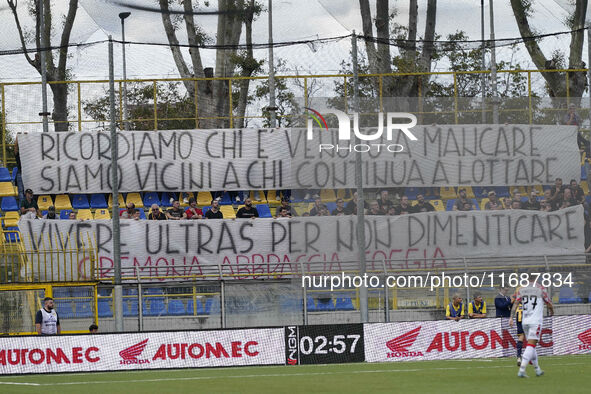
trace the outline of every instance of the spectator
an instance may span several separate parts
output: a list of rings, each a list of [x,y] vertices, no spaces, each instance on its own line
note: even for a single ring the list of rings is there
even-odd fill
[[[545,198],[540,201],[540,210],[544,212],[551,212],[552,210],[551,204],[550,204]]]
[[[187,217],[186,213],[180,208],[180,202],[177,200],[173,200],[172,207],[167,210],[166,215],[168,220],[179,220],[186,219]]]
[[[245,201],[245,206],[239,209],[236,215],[237,218],[258,218],[259,216],[257,209],[252,206],[252,201],[251,199],[247,197]]]
[[[43,308],[38,311],[35,318],[35,323],[36,331],[38,335],[61,335],[61,328],[58,314],[57,313],[54,308],[54,300],[50,297],[45,297],[43,301],[44,305]]]
[[[46,214],[42,217],[45,219],[59,219],[58,215],[57,217],[56,215],[56,211],[54,206],[49,206],[48,209],[47,214]]]
[[[206,219],[223,219],[223,215],[221,211],[219,209],[219,201],[217,200],[212,200],[211,207],[206,213],[205,216]]]
[[[378,202],[374,200],[375,201],[371,201],[369,210],[367,213],[367,215],[382,215],[385,213],[381,211],[381,210]]]
[[[521,201],[517,200],[513,200],[511,203],[511,209],[514,210],[518,210],[522,209],[522,206]]]
[[[576,180],[575,179],[571,179],[570,183],[569,188],[571,191],[572,197],[577,203],[578,204],[583,204],[585,200],[585,197],[583,189],[578,185]]]
[[[356,215],[357,213],[357,205],[358,195],[356,191],[355,193],[354,191],[352,200],[347,203],[345,207],[345,214],[350,215]]]
[[[474,293],[474,299],[468,306],[468,314],[469,318],[486,318],[486,312],[487,314],[486,306],[486,302],[482,298],[482,296],[478,293]]]
[[[417,213],[422,212],[431,212],[435,211],[435,207],[430,203],[425,201],[423,194],[418,194],[417,197],[417,204],[412,207],[413,212]]]
[[[310,216],[320,216],[320,211],[323,205],[321,199],[319,195],[315,195],[314,198],[314,205],[312,209],[310,211]]]
[[[566,188],[563,193],[563,197],[562,204],[559,208],[566,208],[572,206],[578,205],[578,203],[574,198],[573,196],[570,188]]]
[[[446,319],[449,320],[459,321],[465,317],[465,310],[464,306],[462,302],[462,298],[457,293],[453,295],[452,300],[446,307]]]
[[[474,206],[471,202],[465,202],[461,211],[469,211],[473,210]]]
[[[32,217],[41,217],[38,205],[37,204],[33,197],[33,191],[30,189],[26,189],[25,194],[25,198],[21,201],[20,208],[21,215],[24,215],[30,212]]]
[[[576,112],[576,106],[574,103],[570,103],[567,113],[563,116],[563,124],[568,125],[577,126],[577,130],[582,126],[582,121],[580,116]],[[590,150],[591,146],[588,140],[583,137],[580,131],[577,134],[577,142],[580,150],[585,151],[589,157],[591,149]]]
[[[414,210],[409,201],[407,196],[403,195],[401,198],[400,204],[395,208],[396,210],[396,215],[400,215],[414,213]]]
[[[127,203],[126,206],[126,210],[123,211],[120,215],[122,219],[132,219],[135,212],[135,207],[134,203]]]
[[[455,202],[453,208],[454,211],[462,211],[466,210],[464,206],[466,203],[470,204],[470,209],[466,209],[469,210],[467,211],[475,209],[472,202],[467,198],[467,194],[465,189],[460,189],[458,193],[458,198]]]
[[[532,190],[529,198],[526,202],[522,204],[522,208],[528,210],[539,210],[541,209],[541,205],[539,201],[537,199],[537,192],[534,190]]]
[[[98,326],[95,324],[93,324],[89,326],[89,332],[90,334],[94,334],[98,333]]]
[[[318,216],[331,216],[331,214],[328,208],[325,204],[322,204],[321,207],[320,211]]]
[[[511,198],[507,197],[506,196],[503,200],[504,209],[512,209],[512,204],[513,200]]]
[[[499,288],[499,294],[495,297],[495,301],[496,317],[503,317],[507,318],[510,317],[510,313],[514,300],[514,296],[509,297],[507,294],[509,289],[506,287],[502,287],[504,288]]]
[[[549,202],[552,203],[553,209],[554,210],[558,209],[562,204],[563,193],[565,188],[562,183],[562,179],[560,178],[556,178],[555,183],[555,184],[551,190]]]
[[[522,201],[521,200],[521,194],[517,188],[513,190],[512,196],[512,200]]]
[[[188,201],[189,201],[189,206],[186,210],[185,212],[187,220],[188,219],[202,219],[203,215],[202,210],[197,207],[196,199],[194,197],[190,197]]]
[[[69,213],[69,220],[76,220],[77,217],[76,212],[73,211]]]
[[[150,220],[167,220],[166,215],[162,212],[157,204],[153,204],[151,207],[151,211],[148,216],[149,221]]]
[[[503,209],[503,205],[499,200],[497,196],[495,191],[489,191],[488,194],[489,201],[485,203],[484,209],[487,210],[501,210]]]
[[[388,212],[389,208],[394,205],[392,201],[389,198],[389,194],[388,190],[382,190],[379,195],[377,199],[377,201],[382,212]]]
[[[396,208],[395,206],[391,206],[386,214],[389,216],[393,216],[397,215],[396,212]]]
[[[286,208],[282,206],[280,207],[278,207],[277,212],[278,210],[277,218],[291,218],[291,216],[290,211]]]
[[[132,219],[135,220],[140,220],[141,218],[141,213],[139,209],[134,209],[134,212],[132,214]]]
[[[336,202],[336,208],[331,212],[332,216],[343,216],[347,213],[345,213],[344,200],[340,198],[338,198]]]
[[[285,196],[281,201],[281,206],[276,209],[276,217],[279,217],[281,208],[286,208],[288,217],[291,217],[296,216],[295,212],[294,212],[289,203],[289,199]],[[312,216],[311,214],[308,216]]]

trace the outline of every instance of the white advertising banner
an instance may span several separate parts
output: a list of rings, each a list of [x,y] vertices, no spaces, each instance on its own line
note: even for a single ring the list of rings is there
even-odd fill
[[[164,191],[355,188],[355,154],[362,151],[364,187],[439,186],[504,186],[550,184],[558,177],[568,179],[580,177],[579,152],[575,126],[489,125],[442,125],[438,126],[422,126],[411,128],[416,140],[410,140],[402,130],[393,130],[376,139],[367,140],[362,144],[353,144],[351,140],[340,139],[337,130],[277,129],[185,130],[119,132],[118,139],[119,190],[123,192]],[[24,186],[39,194],[78,193],[111,193],[111,144],[109,134],[104,132],[73,132],[69,133],[31,133],[19,136],[19,142]]]
[[[92,371],[117,371],[147,369],[190,368],[259,365],[276,365],[285,363],[284,328],[250,329],[215,331],[158,332],[126,334],[110,334],[40,337],[0,337],[0,374],[49,373]]]
[[[517,336],[515,328],[509,328],[506,319],[476,319],[472,320],[449,321],[445,320],[437,321],[364,324],[365,353],[367,362],[410,361],[452,359],[505,357],[515,356],[516,340]],[[553,339],[552,321],[548,319],[544,323],[538,350],[539,355],[552,354]]]
[[[225,275],[237,278],[256,278],[258,274],[275,274],[279,277],[285,272],[299,271],[298,267],[289,264],[320,262],[326,263],[315,270],[342,271],[345,267],[340,263],[356,261],[356,216],[338,216],[283,219],[258,219],[175,221],[121,220],[121,255],[123,268],[138,267],[141,276],[157,277],[187,275],[203,275],[206,267],[221,267]],[[579,205],[554,212],[546,212],[519,210],[455,212],[435,212],[396,216],[366,216],[366,254],[369,261],[387,260],[388,268],[447,268],[447,259],[466,257],[554,255],[584,253],[583,207]],[[113,276],[111,221],[30,220],[22,219],[19,226],[26,249],[37,253],[30,254],[33,273],[40,269],[44,274],[47,254],[42,251],[71,249],[68,243],[81,243],[95,238],[101,278]],[[59,260],[78,259],[65,264],[52,280],[60,280],[90,275],[90,261],[73,253],[67,253]],[[314,269],[307,264],[306,270]]]
[[[574,315],[572,316],[560,316],[554,317],[553,325],[555,332],[559,332],[562,334],[555,337],[554,355],[577,354],[591,354],[591,315]]]

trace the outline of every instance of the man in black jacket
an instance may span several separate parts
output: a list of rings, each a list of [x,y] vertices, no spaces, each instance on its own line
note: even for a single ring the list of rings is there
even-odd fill
[[[510,317],[511,308],[514,302],[514,296],[507,296],[508,288],[499,288],[499,294],[495,298],[496,317]]]

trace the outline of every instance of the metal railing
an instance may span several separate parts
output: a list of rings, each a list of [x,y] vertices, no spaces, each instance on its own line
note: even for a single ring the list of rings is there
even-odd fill
[[[266,80],[267,76],[243,77],[238,76],[226,78],[203,78],[131,79],[124,81],[130,84],[136,83],[151,88],[151,96],[142,106],[148,109],[152,116],[128,119],[127,122],[141,122],[149,129],[160,130],[162,122],[183,121],[188,122],[186,128],[198,128],[201,120],[217,120],[225,122],[225,127],[233,128],[237,119],[265,119],[258,104],[252,102],[243,116],[238,114],[233,97],[234,91],[240,81],[246,79],[256,82]],[[453,87],[449,109],[432,111],[419,99],[417,109],[412,111],[418,115],[448,115],[453,116],[453,122],[462,124],[462,114],[481,113],[481,108],[464,107],[461,101],[462,93],[460,85],[463,78],[473,75],[490,74],[488,70],[482,71],[448,71],[421,73],[360,74],[359,79],[372,81],[376,88],[375,97],[379,102],[379,109],[383,110],[385,97],[384,92],[385,81],[398,77],[413,77],[418,79],[418,98],[424,98],[431,93],[424,93],[423,79],[448,79]],[[159,112],[159,86],[163,84],[181,84],[188,81],[194,83],[194,92],[199,92],[198,85],[216,80],[221,80],[228,84],[228,93],[225,113],[215,113],[214,116],[204,115],[204,110],[199,108],[199,96],[192,97],[191,109],[180,116],[168,116]],[[30,100],[38,94],[41,82],[2,82],[0,86],[0,107],[2,135],[6,136],[7,131],[21,132],[33,129],[42,123],[39,117],[30,118],[22,108],[31,106]],[[52,124],[61,123],[68,123],[71,130],[82,131],[109,120],[105,118],[94,118],[88,114],[84,107],[88,100],[106,96],[106,87],[109,80],[80,80],[76,81],[53,81],[49,84],[64,84],[68,85],[70,107],[68,113],[68,119],[64,121],[51,121]],[[341,87],[341,95],[346,103],[352,94],[351,84],[352,74],[321,74],[317,75],[275,75],[276,80],[298,81],[288,88],[299,97],[303,97],[305,107],[318,91],[326,92],[326,90],[310,88],[314,82],[327,83],[338,83]],[[525,113],[524,120],[532,123],[534,119],[536,93],[532,87],[532,76],[542,73],[564,73],[565,83],[565,108],[571,102],[570,74],[576,72],[587,73],[587,69],[559,70],[527,70],[497,70],[500,79],[504,75],[518,74],[527,76],[527,93],[523,97],[527,102],[512,108],[510,104],[499,109],[501,113]],[[13,164],[15,158],[7,151],[12,151],[15,147],[3,138],[2,159],[5,166]],[[123,122],[123,96],[118,93],[122,91],[123,80],[117,80],[118,113],[119,123]],[[543,109],[543,111],[564,111],[564,108],[551,107]],[[279,118],[292,116],[288,114],[278,114]],[[321,97],[331,97],[336,93],[332,92]],[[484,110],[489,113],[493,110],[488,106]]]

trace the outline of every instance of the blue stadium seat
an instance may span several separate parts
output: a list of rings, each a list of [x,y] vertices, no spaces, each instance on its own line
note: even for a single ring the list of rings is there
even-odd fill
[[[76,318],[88,318],[93,316],[92,309],[90,301],[86,301],[82,302],[75,302],[75,314]]]
[[[6,241],[10,243],[15,242],[20,242],[20,237],[18,233],[14,233],[19,231],[19,227],[9,227],[5,228],[5,232],[6,230],[5,237]],[[14,232],[9,232],[11,231],[16,231]]]
[[[307,296],[307,311],[310,312],[314,312],[316,311],[316,307],[314,299],[310,296]]]
[[[69,214],[73,211],[71,210],[62,210],[60,213],[60,219],[65,220],[69,219]]]
[[[492,187],[492,190],[494,190],[498,198],[499,197],[510,197],[509,188],[504,186],[498,186],[496,187]]]
[[[106,209],[108,208],[108,204],[106,199],[105,198],[104,194],[92,194],[90,198],[90,205],[92,209]]]
[[[126,296],[134,295],[137,296],[138,294],[138,289],[134,287],[132,288],[123,288],[123,295]]]
[[[173,316],[177,316],[186,314],[186,311],[182,300],[177,299],[173,299],[169,301],[168,306],[168,314]]]
[[[98,316],[102,318],[108,317],[112,317],[113,315],[112,311],[109,304],[109,300],[105,299],[99,299],[98,302]]]
[[[193,300],[192,298],[188,300],[187,305],[187,314],[192,315],[194,314],[194,307]],[[201,302],[202,301],[198,299],[196,300],[197,306],[197,314],[204,314],[203,311],[203,307]]]
[[[317,301],[316,311],[334,311],[335,309],[335,304],[333,299],[331,298],[318,298]]]
[[[98,295],[100,296],[107,297],[111,296],[112,289],[108,288],[98,288]]]
[[[480,210],[480,207],[478,201],[475,199],[470,199],[474,205],[475,206],[474,210]]]
[[[206,212],[211,209],[211,206],[206,206],[202,208],[203,217],[205,217]]]
[[[124,299],[123,304],[123,316],[126,317],[133,317],[138,316],[138,303],[137,299],[134,299],[128,304]]]
[[[453,207],[455,203],[456,199],[450,199],[452,200],[448,200],[446,206],[446,211],[453,211]]]
[[[171,207],[172,205],[170,199],[177,200],[179,196],[174,193],[170,192],[165,192],[161,194],[161,200],[160,198],[161,206],[162,207]]]
[[[578,297],[574,294],[573,288],[572,288],[568,286],[564,286],[560,289],[559,300],[559,304],[567,304],[582,303],[582,298]]]
[[[77,194],[72,196],[72,207],[75,209],[89,209],[90,207],[88,199],[86,195],[82,194]]]
[[[424,194],[422,188],[414,187],[406,187],[403,194],[407,196],[409,200],[416,200],[418,194]]]
[[[271,218],[273,217],[269,206],[266,204],[259,204],[255,206],[257,210],[260,218]]]
[[[64,319],[73,318],[74,316],[73,303],[70,301],[57,301],[56,304],[56,310],[58,314],[59,317]]]
[[[71,294],[70,293],[69,289],[64,287],[54,287],[52,290],[53,298],[59,298],[70,297]]]
[[[18,167],[14,166],[16,167],[13,167],[12,174],[11,173],[12,182],[15,183],[18,175]]]
[[[8,169],[4,167],[0,167],[0,182],[12,182],[12,178],[10,173]]]
[[[217,314],[221,313],[221,309],[220,300],[217,296],[213,298],[208,298],[205,304],[205,312],[208,314]]]
[[[91,289],[89,288],[72,288],[70,292],[72,296],[72,297],[76,297],[80,298],[81,297],[85,297],[87,298],[91,296]]]
[[[231,197],[230,199],[230,195],[228,192],[224,192],[219,202],[220,205],[231,205],[236,201],[232,201]]]
[[[149,287],[145,289],[145,294],[152,295],[157,295],[164,294],[164,292],[162,288],[157,288]]]
[[[493,189],[492,187],[482,186],[473,186],[472,189],[476,198],[484,198],[488,197],[488,192]]]
[[[16,197],[9,196],[11,197],[4,197],[2,198],[1,207],[0,207],[2,211],[18,211],[19,207],[15,198]]]
[[[350,297],[338,297],[336,300],[335,310],[340,311],[346,311],[355,310],[354,306]]]
[[[150,208],[152,204],[157,204],[159,207],[161,204],[161,202],[157,192],[145,192],[143,195],[143,201],[144,207],[149,208]]]
[[[585,167],[586,166],[581,166],[581,180],[587,180],[587,173]]]
[[[150,305],[149,309],[147,308],[146,307],[146,303],[144,302],[143,314],[147,316],[156,316],[165,315],[166,313],[166,306],[163,299],[161,298],[154,298],[150,299]]]

